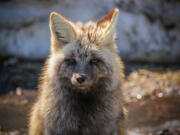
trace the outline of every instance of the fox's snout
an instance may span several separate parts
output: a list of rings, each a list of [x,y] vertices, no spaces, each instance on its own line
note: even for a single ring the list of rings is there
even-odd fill
[[[85,82],[86,78],[86,76],[84,75],[79,75],[76,79],[79,84],[80,82],[80,84],[84,82]]]
[[[71,80],[71,83],[76,86],[79,87],[87,87],[88,85],[87,75],[78,73],[73,73]]]

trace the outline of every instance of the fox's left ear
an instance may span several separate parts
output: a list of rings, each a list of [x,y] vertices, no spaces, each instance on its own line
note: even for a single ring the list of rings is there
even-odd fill
[[[51,39],[51,46],[53,50],[57,50],[58,48],[62,48],[66,43],[75,42],[76,40],[77,34],[77,30],[74,23],[71,21],[67,19],[63,16],[60,14],[56,12],[52,12],[50,15],[50,23]]]
[[[108,44],[110,42],[114,41],[116,34],[116,27],[118,16],[119,10],[116,8],[109,13],[102,19],[97,23],[97,24],[99,28],[100,26],[101,32],[102,30],[104,37],[105,35],[104,40],[103,42]]]

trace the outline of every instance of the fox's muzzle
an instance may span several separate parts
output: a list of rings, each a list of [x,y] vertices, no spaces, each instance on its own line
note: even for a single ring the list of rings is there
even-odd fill
[[[88,87],[90,85],[88,79],[87,75],[83,74],[75,73],[74,72],[71,79],[71,83],[75,86],[80,87]]]

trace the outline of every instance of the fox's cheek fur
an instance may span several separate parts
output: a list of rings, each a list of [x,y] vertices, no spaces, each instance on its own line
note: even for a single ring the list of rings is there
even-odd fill
[[[75,67],[69,66],[68,66],[63,62],[59,64],[57,69],[58,69],[57,73],[58,72],[57,74],[59,79],[65,78],[68,79],[71,77],[74,71],[73,67],[74,68]]]

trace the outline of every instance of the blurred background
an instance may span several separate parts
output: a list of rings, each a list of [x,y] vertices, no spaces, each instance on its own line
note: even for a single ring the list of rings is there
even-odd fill
[[[122,88],[125,99],[125,105],[129,112],[128,129],[130,135],[180,135],[180,0],[22,0],[0,0],[0,135],[23,135],[27,134],[27,122],[30,109],[37,95],[37,86],[38,80],[45,58],[48,56],[50,43],[49,20],[49,16],[50,12],[55,11],[60,13],[71,20],[86,22],[89,20],[96,20],[100,19],[113,9],[116,8],[120,9],[117,28],[117,42],[119,53],[125,64],[125,72],[126,76],[123,80]]]

